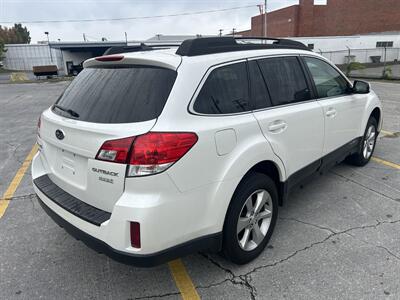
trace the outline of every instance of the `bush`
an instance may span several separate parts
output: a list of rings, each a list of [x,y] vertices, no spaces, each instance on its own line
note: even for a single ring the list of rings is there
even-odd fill
[[[382,74],[383,79],[391,79],[392,77],[392,68],[390,67],[385,67]]]
[[[347,65],[346,71],[346,75],[349,76],[351,72],[352,71],[356,70],[365,69],[366,67],[362,64],[358,62],[351,62],[351,63]]]

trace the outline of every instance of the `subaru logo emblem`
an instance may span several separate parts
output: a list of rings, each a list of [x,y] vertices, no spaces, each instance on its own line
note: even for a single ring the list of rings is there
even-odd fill
[[[64,139],[65,136],[62,130],[58,129],[55,131],[55,137],[56,135],[57,139],[61,140]]]

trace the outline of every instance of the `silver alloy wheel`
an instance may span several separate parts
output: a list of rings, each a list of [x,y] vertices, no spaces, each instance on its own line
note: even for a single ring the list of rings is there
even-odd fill
[[[272,199],[269,193],[266,190],[262,189],[256,191],[249,196],[245,202],[240,212],[237,224],[237,238],[240,246],[243,250],[248,251],[254,250],[264,239],[270,226],[273,208]]]
[[[374,125],[370,125],[368,129],[364,139],[363,150],[363,155],[365,159],[369,159],[372,154],[375,145],[376,137],[376,130]]]

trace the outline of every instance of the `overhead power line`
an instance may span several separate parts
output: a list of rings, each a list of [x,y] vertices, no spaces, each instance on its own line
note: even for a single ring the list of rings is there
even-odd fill
[[[27,21],[29,20],[23,21],[0,21],[0,23],[7,24],[21,23],[26,24],[50,23],[71,23],[92,22],[96,22],[119,21],[127,21],[132,20],[151,19],[172,17],[185,16],[205,14],[212,13],[229,11],[243,9],[252,7],[256,7],[256,5],[249,5],[245,6],[241,6],[228,8],[209,10],[189,12],[185,12],[172,14],[161,15],[145,16],[140,16],[117,18],[110,18],[88,19],[81,19],[59,20],[37,20]]]

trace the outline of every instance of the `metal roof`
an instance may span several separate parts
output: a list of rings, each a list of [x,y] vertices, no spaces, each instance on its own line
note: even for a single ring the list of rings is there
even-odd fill
[[[105,42],[50,42],[49,45],[52,48],[59,49],[63,49],[68,50],[66,49],[95,48],[109,48],[115,46],[126,46],[126,42],[124,41],[112,42],[107,41]]]

